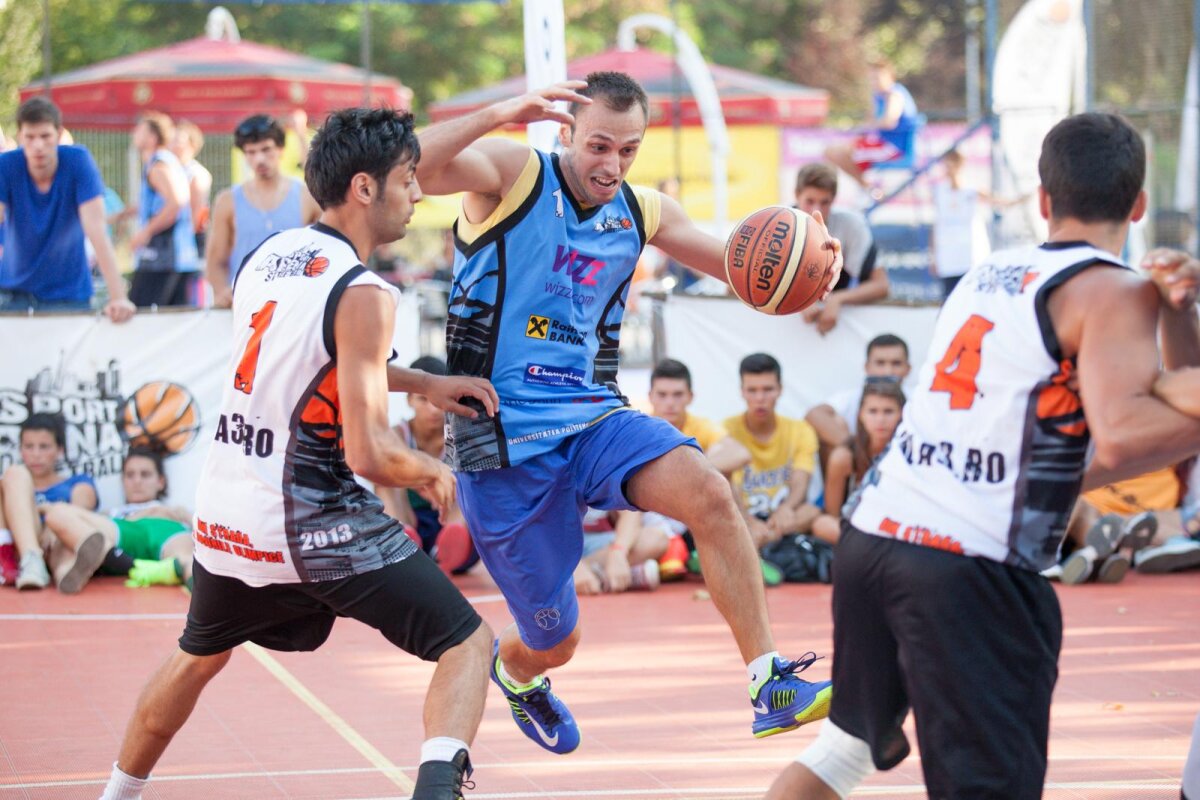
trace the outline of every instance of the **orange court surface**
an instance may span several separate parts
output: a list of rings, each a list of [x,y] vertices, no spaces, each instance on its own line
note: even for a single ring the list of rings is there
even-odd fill
[[[760,740],[753,739],[744,669],[729,633],[697,579],[656,591],[582,599],[583,642],[574,661],[553,673],[554,688],[577,716],[583,735],[582,747],[570,756],[549,755],[519,733],[494,686],[473,751],[476,789],[465,794],[469,800],[556,798],[760,798],[775,775],[814,738],[818,725]],[[433,668],[388,645],[377,633],[354,621],[341,620],[326,645],[315,653],[275,653],[243,646],[209,688],[157,768],[144,798],[408,798],[421,746],[421,699]],[[1200,574],[1130,576],[1115,586],[1059,587],[1066,630],[1052,720],[1046,798],[1176,798],[1193,721],[1200,707]],[[97,798],[101,793],[138,693],[152,671],[176,645],[189,598],[178,588],[128,589],[112,578],[95,580],[81,595],[0,590],[0,647],[4,693],[0,706],[0,798]],[[787,585],[767,591],[779,648],[792,659],[809,650],[831,654],[830,590],[827,586]],[[916,798],[925,795],[915,754],[894,771],[872,775],[853,797]],[[506,606],[488,583],[469,576],[459,584],[496,631],[509,622]],[[809,668],[812,678],[828,677],[828,658]],[[1022,664],[1013,661],[1012,680],[1021,680]]]

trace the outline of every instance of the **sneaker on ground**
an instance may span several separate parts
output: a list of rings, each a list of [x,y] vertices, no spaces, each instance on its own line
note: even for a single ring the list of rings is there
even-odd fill
[[[666,582],[683,579],[687,573],[686,564],[689,554],[686,544],[681,536],[674,535],[670,537],[666,551],[659,560],[659,570],[661,581]]]
[[[783,573],[775,564],[760,557],[760,567],[762,574],[764,585],[768,587],[774,587],[780,585],[783,581]]]
[[[177,585],[182,583],[178,562],[172,558],[158,560],[135,559],[134,566],[130,571],[125,586],[132,588],[141,588],[156,585]]]
[[[545,749],[558,754],[570,753],[578,747],[580,742],[580,733],[573,717],[565,705],[552,693],[550,680],[544,676],[540,677],[537,684],[532,688],[519,692],[510,687],[499,675],[498,668],[500,661],[498,651],[499,641],[495,640],[493,647],[493,655],[490,673],[492,681],[498,685],[510,707],[513,718],[524,735]]]
[[[1182,535],[1170,538],[1164,544],[1143,549],[1136,556],[1135,565],[1138,572],[1145,574],[1162,574],[1196,567],[1200,567],[1200,539],[1193,536]]]
[[[35,589],[43,589],[50,585],[50,576],[42,554],[34,552],[27,552],[21,556],[18,576],[16,580],[16,586],[18,590]]]
[[[74,594],[80,592],[85,586],[104,560],[105,556],[109,549],[102,533],[98,532],[93,532],[86,537],[75,552],[75,559],[68,571],[59,579],[57,587],[60,592],[66,594]]]
[[[0,585],[13,585],[17,579],[19,571],[14,544],[10,542],[5,544],[0,544]]]
[[[637,590],[652,591],[658,588],[660,583],[659,564],[656,560],[651,559],[639,564],[631,566],[631,576],[630,589]]]
[[[1064,584],[1073,585],[1081,584],[1092,578],[1096,568],[1101,562],[1116,551],[1123,531],[1123,519],[1117,514],[1106,514],[1098,519],[1085,535],[1084,546],[1080,547],[1063,561],[1061,580]]]
[[[462,792],[463,788],[474,789],[474,785],[469,779],[473,771],[467,751],[461,748],[451,761],[428,761],[420,765],[416,782],[411,800],[464,800]]]
[[[760,738],[796,729],[802,725],[828,717],[832,691],[832,681],[806,682],[795,674],[805,670],[820,657],[811,652],[797,660],[791,661],[775,658],[769,675],[759,685],[750,687],[750,696],[755,715],[752,727],[753,736]]]

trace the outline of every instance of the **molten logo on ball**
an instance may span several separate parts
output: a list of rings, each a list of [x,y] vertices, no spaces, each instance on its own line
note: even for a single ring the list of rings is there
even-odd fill
[[[727,241],[724,260],[727,279],[735,294],[752,308],[768,314],[789,314],[801,310],[816,301],[825,290],[837,254],[830,245],[826,229],[812,217],[797,209],[783,206],[771,206],[751,213],[737,224]]]

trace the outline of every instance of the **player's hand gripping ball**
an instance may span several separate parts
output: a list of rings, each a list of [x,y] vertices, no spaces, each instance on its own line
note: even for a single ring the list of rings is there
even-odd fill
[[[801,311],[820,299],[827,287],[836,259],[836,253],[822,224],[802,210],[784,206],[770,206],[749,214],[735,226],[726,244],[724,260],[727,280],[734,292],[744,303],[765,314],[784,315]]]

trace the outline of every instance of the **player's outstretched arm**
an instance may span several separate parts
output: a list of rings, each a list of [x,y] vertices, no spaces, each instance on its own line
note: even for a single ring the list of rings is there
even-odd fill
[[[523,166],[528,147],[509,140],[476,141],[500,126],[549,120],[571,125],[572,116],[554,106],[556,101],[588,103],[592,101],[576,92],[587,85],[582,81],[566,81],[488,106],[474,113],[428,127],[420,133],[421,155],[417,170],[417,179],[426,194],[439,195],[467,192],[495,196],[502,195],[515,179]]]
[[[498,407],[498,397],[491,382],[485,379],[463,376],[437,376],[423,371],[387,365],[388,391],[420,394],[427,397],[435,407],[443,411],[474,419],[478,417],[478,413],[459,401],[465,398],[472,398],[481,404],[488,416],[494,416]]]
[[[391,353],[390,336],[385,333],[394,330],[395,310],[391,297],[380,288],[372,286],[355,286],[345,291],[336,310],[334,331],[338,368],[338,389],[343,421],[342,431],[346,462],[352,471],[370,481],[388,486],[411,487],[427,491],[435,505],[445,507],[453,497],[453,477],[446,466],[421,452],[407,448],[387,422],[387,361]]]
[[[1159,355],[1156,343],[1158,291],[1147,281],[1120,269],[1094,268],[1075,276],[1050,296],[1049,309],[1054,328],[1066,355],[1076,349],[1080,392],[1087,421],[1096,448],[1085,477],[1085,490],[1173,464],[1200,450],[1200,421],[1180,413],[1152,393],[1152,388],[1159,375]]]

